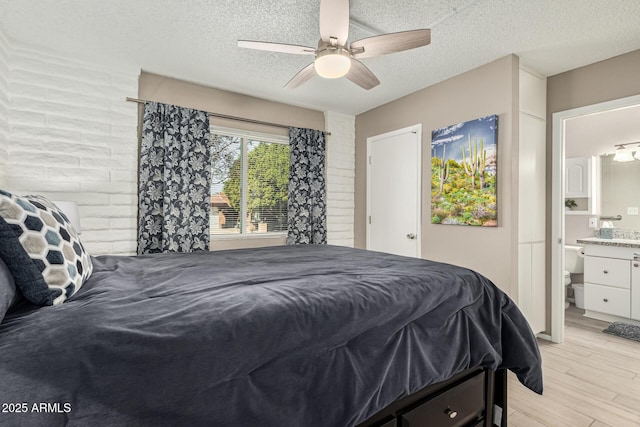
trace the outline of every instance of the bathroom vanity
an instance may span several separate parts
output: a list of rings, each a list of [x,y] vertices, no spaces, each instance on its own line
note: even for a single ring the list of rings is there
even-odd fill
[[[584,294],[585,316],[607,321],[621,321],[640,325],[640,240],[589,238],[576,240],[579,244],[584,245]]]

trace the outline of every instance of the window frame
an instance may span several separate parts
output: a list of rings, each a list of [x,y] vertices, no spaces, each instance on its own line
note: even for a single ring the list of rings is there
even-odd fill
[[[239,215],[240,215],[240,233],[234,234],[214,234],[210,232],[209,234],[212,241],[255,239],[281,239],[287,236],[287,231],[258,233],[246,233],[246,226],[247,201],[248,191],[247,179],[248,173],[248,153],[247,146],[249,140],[270,143],[289,145],[289,140],[287,136],[252,131],[226,127],[222,126],[210,125],[210,131],[211,135],[217,135],[240,138],[241,162],[241,203]]]

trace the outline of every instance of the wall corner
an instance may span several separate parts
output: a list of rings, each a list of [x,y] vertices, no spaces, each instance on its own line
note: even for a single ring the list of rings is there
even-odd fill
[[[326,169],[327,183],[327,238],[329,244],[354,247],[354,202],[355,180],[355,116],[334,112],[328,110],[325,114],[325,129],[332,134],[327,137]]]

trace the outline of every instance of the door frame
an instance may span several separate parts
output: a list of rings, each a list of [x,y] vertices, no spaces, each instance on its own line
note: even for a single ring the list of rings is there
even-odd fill
[[[551,212],[552,226],[551,231],[552,235],[551,244],[551,342],[561,343],[564,338],[564,327],[565,319],[563,290],[564,282],[563,272],[564,268],[564,231],[565,227],[564,220],[564,194],[565,180],[564,176],[565,158],[565,121],[569,119],[632,106],[640,104],[640,95],[627,97],[553,113],[552,118],[552,205]]]
[[[417,257],[421,259],[422,247],[422,233],[421,231],[422,213],[422,125],[421,123],[367,138],[366,169],[366,177],[367,181],[366,188],[366,215],[365,219],[366,227],[366,249],[370,249],[370,238],[371,228],[369,218],[371,214],[371,197],[370,193],[371,181],[371,170],[369,161],[370,145],[376,141],[408,133],[414,134],[416,139],[418,155],[416,156],[415,163],[418,179],[416,196],[418,201],[416,214],[417,216],[416,233],[417,247]]]

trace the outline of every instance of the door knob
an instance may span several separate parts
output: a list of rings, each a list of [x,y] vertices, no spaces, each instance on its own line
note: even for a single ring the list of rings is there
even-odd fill
[[[411,239],[412,240],[416,238],[416,235],[414,233],[410,233],[406,235],[407,239]]]

